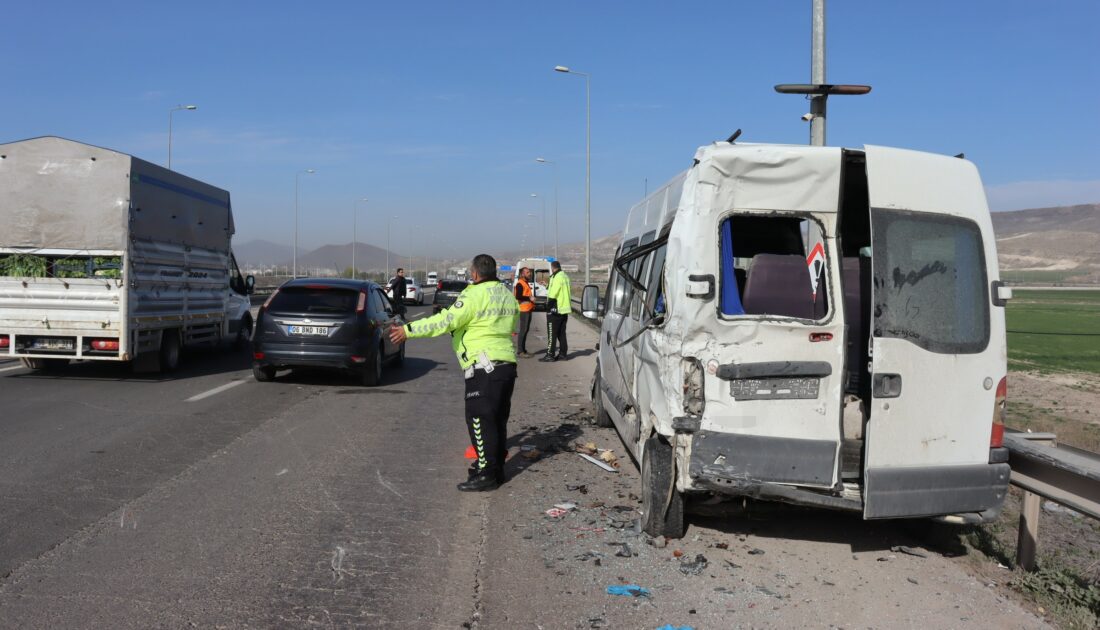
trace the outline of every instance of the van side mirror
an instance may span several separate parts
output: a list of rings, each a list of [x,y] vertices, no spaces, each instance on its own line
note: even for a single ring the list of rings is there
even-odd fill
[[[595,285],[586,285],[582,290],[581,307],[582,315],[589,319],[596,319],[598,315],[600,306],[599,301],[599,288]]]
[[[245,277],[245,292],[250,295],[254,293],[255,289],[255,278],[252,274]]]

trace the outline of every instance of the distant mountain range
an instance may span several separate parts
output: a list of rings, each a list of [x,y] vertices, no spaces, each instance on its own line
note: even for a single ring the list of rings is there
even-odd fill
[[[1000,266],[1006,279],[1024,282],[1047,283],[1100,283],[1100,203],[1073,206],[1044,208],[992,213]],[[235,246],[236,258],[243,268],[257,269],[290,266],[292,247],[262,240],[253,240]],[[299,250],[298,265],[310,273],[336,273],[350,267],[352,246],[348,245],[326,245],[311,251]],[[356,246],[356,266],[362,270],[380,271],[386,268],[386,249],[361,243]],[[592,263],[594,269],[606,268],[614,255],[621,235],[616,234],[592,240]],[[584,242],[560,244],[559,250],[561,262],[584,267]],[[503,265],[523,257],[540,255],[541,245],[527,251],[511,250],[493,252]],[[423,269],[423,257],[410,258],[391,251],[389,261],[391,269],[400,266]],[[443,271],[448,267],[465,265],[467,260],[432,258],[430,264],[433,269]],[[552,257],[554,247],[550,244],[546,253]]]

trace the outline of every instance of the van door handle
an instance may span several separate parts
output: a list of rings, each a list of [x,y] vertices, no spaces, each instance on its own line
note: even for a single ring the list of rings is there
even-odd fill
[[[900,374],[878,373],[872,376],[873,389],[872,393],[874,398],[896,398],[900,396],[902,389],[902,378]]]

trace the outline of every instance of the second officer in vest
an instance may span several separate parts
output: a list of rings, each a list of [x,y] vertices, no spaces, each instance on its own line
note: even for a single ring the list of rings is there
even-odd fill
[[[504,480],[503,468],[507,451],[507,424],[516,375],[516,356],[512,341],[518,315],[517,303],[511,292],[497,280],[497,263],[490,255],[482,254],[474,258],[469,272],[473,283],[463,290],[452,306],[431,317],[390,329],[390,339],[399,344],[410,338],[434,337],[449,333],[452,337],[452,346],[465,375],[465,415],[471,442],[476,450],[477,460],[468,480],[457,485],[460,491],[480,491],[496,489]]]

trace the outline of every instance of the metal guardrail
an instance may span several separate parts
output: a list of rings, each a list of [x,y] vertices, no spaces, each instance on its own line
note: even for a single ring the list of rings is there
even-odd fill
[[[1017,549],[1017,563],[1026,570],[1034,569],[1041,503],[1040,498],[1045,498],[1096,519],[1100,519],[1100,454],[1056,443],[1056,436],[1051,433],[1029,433],[1010,429],[1006,431],[1004,443],[1010,453],[1011,483],[1025,491],[1020,518]]]

